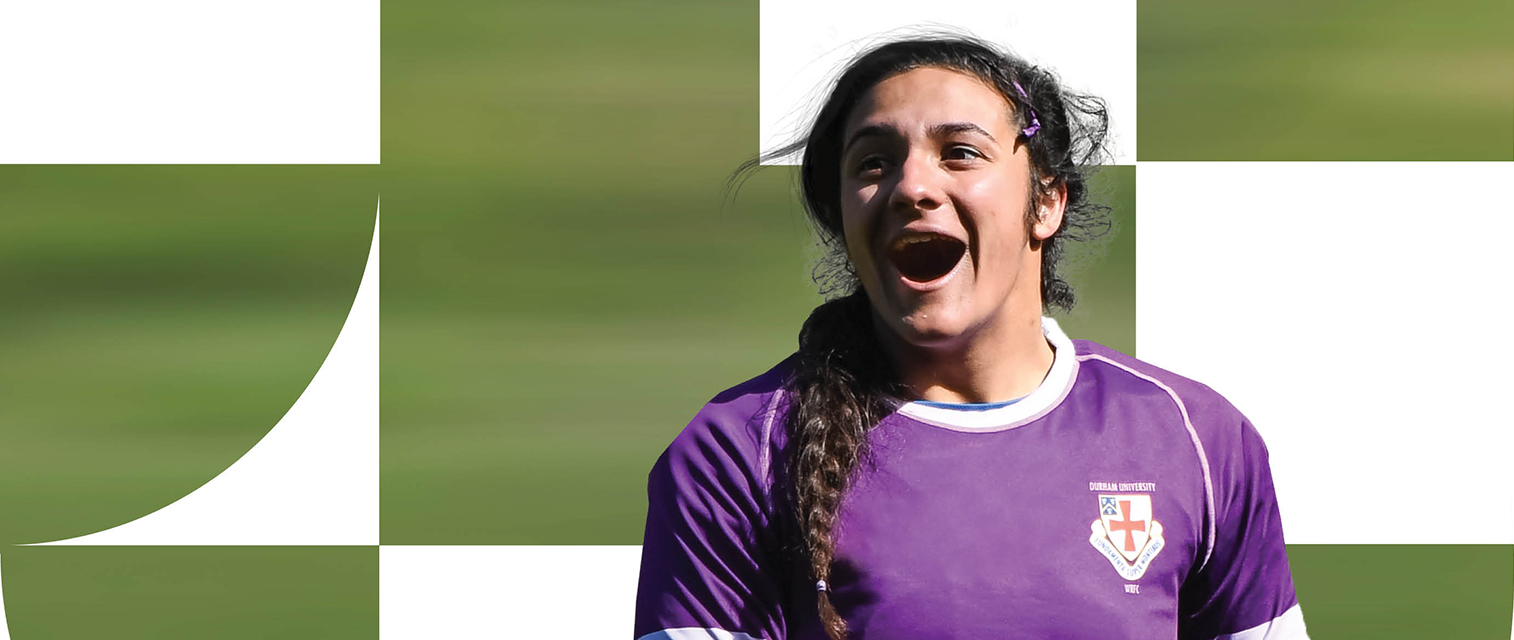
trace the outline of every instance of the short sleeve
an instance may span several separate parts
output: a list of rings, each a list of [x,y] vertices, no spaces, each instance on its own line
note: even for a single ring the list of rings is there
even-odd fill
[[[1196,570],[1187,577],[1180,592],[1180,640],[1308,640],[1291,576],[1267,451],[1260,437],[1250,423],[1242,420],[1238,432],[1232,431],[1208,452],[1215,512],[1212,547],[1201,548]]]
[[[784,640],[784,621],[781,603],[780,547],[771,526],[768,475],[769,456],[762,450],[767,444],[752,437],[751,420],[722,420],[707,407],[656,462],[648,481],[649,504],[638,587],[634,637],[644,640],[724,639],[731,640]],[[754,417],[770,428],[772,415]]]

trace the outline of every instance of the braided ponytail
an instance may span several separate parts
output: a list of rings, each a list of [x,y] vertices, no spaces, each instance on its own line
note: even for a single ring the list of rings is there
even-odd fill
[[[789,458],[797,520],[815,580],[829,583],[831,563],[834,557],[839,506],[851,473],[865,453],[866,434],[891,410],[884,398],[897,391],[890,365],[873,331],[871,306],[866,294],[860,290],[818,306],[801,329],[787,425],[793,443]],[[829,636],[835,640],[846,638],[846,624],[831,604],[829,589],[817,591],[819,616]]]

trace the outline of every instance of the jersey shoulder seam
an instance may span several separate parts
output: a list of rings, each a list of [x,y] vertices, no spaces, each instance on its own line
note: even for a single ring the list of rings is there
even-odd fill
[[[1215,497],[1210,463],[1202,441],[1188,411],[1187,404],[1172,387],[1154,376],[1137,370],[1131,366],[1099,353],[1078,354],[1078,361],[1099,360],[1127,374],[1158,387],[1174,402],[1181,416],[1200,463],[1203,480],[1206,513],[1204,518],[1207,522],[1205,552],[1197,570],[1203,570],[1212,554],[1215,543],[1217,514],[1215,507]]]

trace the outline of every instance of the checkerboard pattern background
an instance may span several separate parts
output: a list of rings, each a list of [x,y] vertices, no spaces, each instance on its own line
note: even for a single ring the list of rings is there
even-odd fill
[[[731,200],[720,191],[731,171],[760,151],[771,67],[784,51],[828,50],[881,23],[862,6],[771,2],[384,2],[351,1],[198,4],[152,0],[0,8],[0,365],[0,582],[9,637],[134,639],[603,637],[628,634],[647,470],[668,441],[708,397],[784,358],[816,296],[807,263],[814,253],[784,166],[763,170]],[[930,3],[948,25],[1024,38],[1007,43],[1115,100],[1133,73],[1118,159],[1096,178],[1114,206],[1115,233],[1074,260],[1080,303],[1064,328],[1214,385],[1254,418],[1272,450],[1297,587],[1314,638],[1505,638],[1514,614],[1514,522],[1495,454],[1511,447],[1495,366],[1510,351],[1499,312],[1514,181],[1514,8],[1486,0],[1216,3],[1193,0],[1088,1],[1080,12],[1051,16],[1046,5]]]

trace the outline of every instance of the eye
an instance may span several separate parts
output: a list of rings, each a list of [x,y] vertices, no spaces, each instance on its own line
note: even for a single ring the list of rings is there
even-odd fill
[[[858,162],[856,170],[858,174],[863,177],[878,177],[882,175],[886,172],[890,165],[889,161],[884,156],[878,155],[870,155]]]
[[[984,159],[986,156],[976,149],[970,146],[962,145],[954,145],[947,148],[943,154],[943,160],[952,161],[967,161]]]

